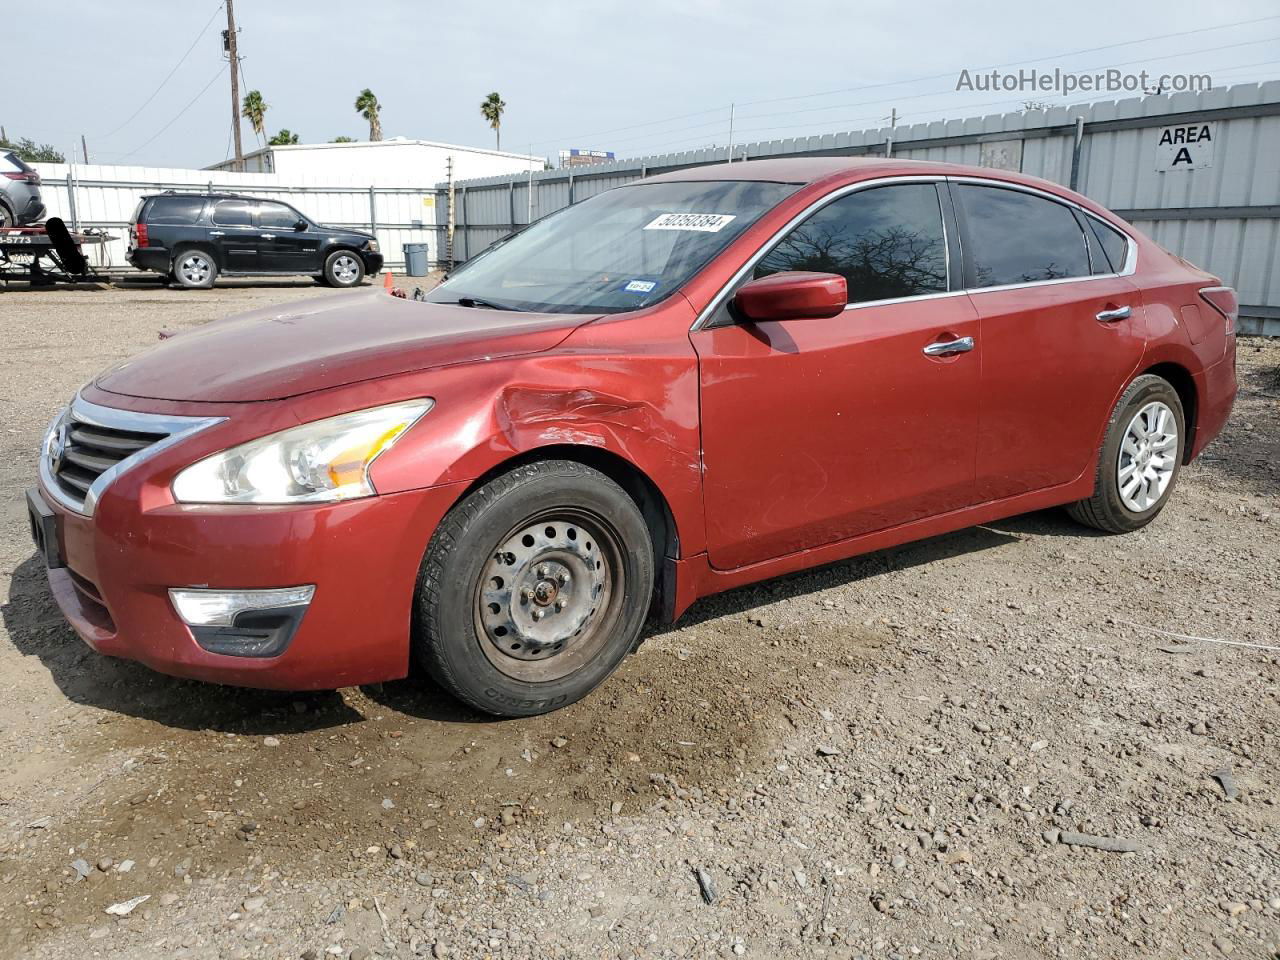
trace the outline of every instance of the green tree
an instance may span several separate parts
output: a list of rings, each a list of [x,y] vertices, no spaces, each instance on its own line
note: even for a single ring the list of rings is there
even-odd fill
[[[380,119],[380,104],[370,88],[366,88],[358,95],[354,105],[355,110],[369,123],[370,133],[369,139],[376,142],[382,140],[382,129]]]
[[[268,145],[274,146],[291,145],[295,145],[300,143],[300,138],[298,134],[291,132],[288,128],[283,128],[268,141]]]
[[[496,148],[500,150],[500,130],[501,118],[506,105],[497,92],[491,92],[481,104],[480,108],[482,115],[494,131],[496,139]]]
[[[265,137],[265,114],[269,107],[258,90],[252,90],[243,98],[242,109],[242,116],[249,121],[255,134],[261,139]]]
[[[28,137],[15,142],[0,138],[0,152],[7,152],[11,151],[17,154],[19,158],[27,162],[37,162],[60,163],[65,162],[65,156],[59,152],[50,144],[37,144]]]
[[[334,138],[329,143],[350,143],[357,142],[355,138],[345,135],[341,135]]]

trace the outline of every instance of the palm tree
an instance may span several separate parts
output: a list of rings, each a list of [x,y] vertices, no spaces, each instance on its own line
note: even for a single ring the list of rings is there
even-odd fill
[[[287,128],[283,128],[269,140],[269,145],[274,146],[295,145],[300,143],[300,138],[298,134],[291,131]]]
[[[369,88],[365,88],[357,97],[354,107],[369,124],[371,141],[382,141],[382,132],[380,120],[380,105],[376,97]]]
[[[250,121],[254,133],[260,138],[265,137],[265,114],[269,107],[258,90],[252,90],[244,97],[242,107],[242,116]]]
[[[500,150],[500,127],[502,114],[506,105],[497,92],[491,92],[480,106],[481,114],[494,131],[496,139],[496,148]]]

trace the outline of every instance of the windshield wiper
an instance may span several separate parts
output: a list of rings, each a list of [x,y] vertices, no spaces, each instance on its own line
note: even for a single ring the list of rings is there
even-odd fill
[[[507,305],[500,304],[477,297],[464,296],[455,301],[440,301],[443,303],[457,305],[470,308],[484,308],[498,310],[511,311],[517,309]]]

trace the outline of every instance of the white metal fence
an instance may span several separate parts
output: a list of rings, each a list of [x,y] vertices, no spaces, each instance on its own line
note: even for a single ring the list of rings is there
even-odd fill
[[[35,165],[42,177],[41,192],[50,216],[59,216],[71,226],[103,228],[117,239],[100,247],[85,248],[94,267],[126,270],[127,225],[142,195],[171,190],[182,192],[224,191],[288,202],[317,222],[374,231],[389,267],[404,265],[403,244],[414,242],[434,243],[434,187],[370,185],[347,179],[163,168],[41,163]]]
[[[1280,335],[1280,92],[1280,80],[1193,93],[1156,96],[1023,112],[746,144],[734,148],[734,160],[789,156],[884,156],[891,140],[893,157],[1012,168],[1071,187],[1111,209],[1170,250],[1218,274],[1240,292],[1242,330]],[[549,171],[455,182],[454,259],[463,261],[533,219],[610,188],[656,173],[727,161],[727,147]],[[1212,139],[1196,147],[1197,159],[1188,167],[1167,166],[1173,154],[1161,154],[1159,141],[1167,129],[1208,126]],[[431,256],[446,255],[448,184],[438,184],[435,209],[439,228]]]

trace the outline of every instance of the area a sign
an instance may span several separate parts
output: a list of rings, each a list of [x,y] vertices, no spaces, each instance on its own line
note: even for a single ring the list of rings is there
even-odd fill
[[[1212,166],[1216,136],[1216,122],[1202,122],[1157,128],[1156,157],[1156,171],[1188,170]]]

